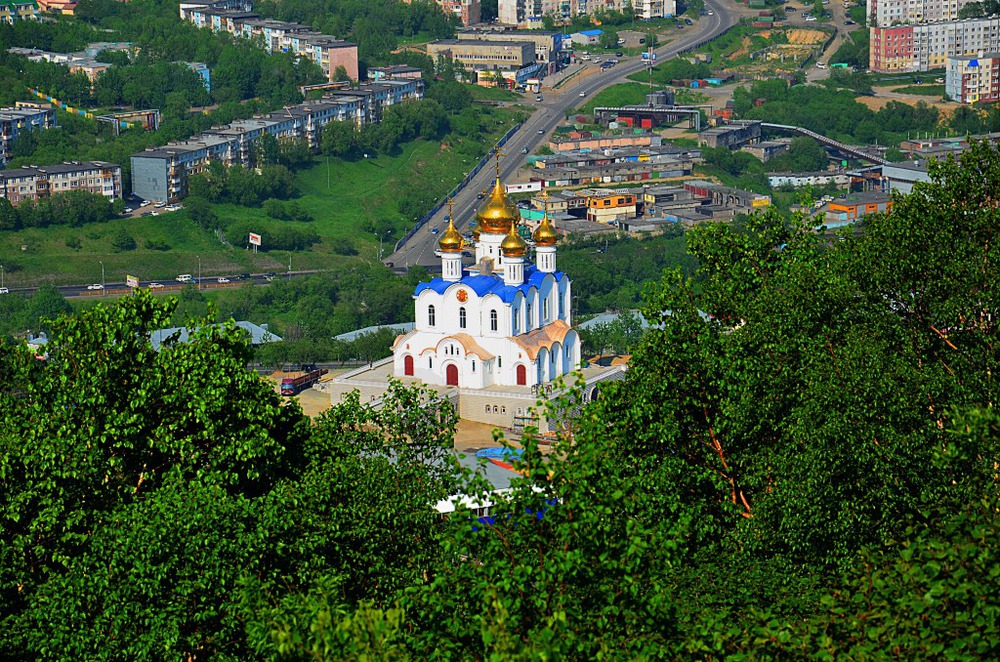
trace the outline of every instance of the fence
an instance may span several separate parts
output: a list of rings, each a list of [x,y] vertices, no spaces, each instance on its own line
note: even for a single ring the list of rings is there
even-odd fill
[[[523,125],[519,123],[510,129],[489,151],[463,179],[459,184],[455,186],[452,190],[415,224],[394,246],[394,251],[398,252],[407,241],[445,206],[447,199],[456,196],[493,158],[495,154],[519,129]]]

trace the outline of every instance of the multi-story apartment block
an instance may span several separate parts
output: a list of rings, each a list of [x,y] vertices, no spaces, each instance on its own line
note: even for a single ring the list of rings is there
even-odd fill
[[[481,22],[481,4],[480,0],[434,0],[444,13],[453,16],[464,26],[470,26]],[[408,4],[411,4],[413,0],[402,0]]]
[[[0,108],[0,166],[4,165],[11,157],[13,146],[16,140],[26,132],[44,130],[57,126],[55,110],[50,104],[40,104],[25,102],[18,102],[14,108]]]
[[[0,171],[0,197],[6,198],[15,206],[28,200],[36,200],[71,191],[85,191],[104,196],[113,201],[122,197],[122,174],[121,165],[101,162],[78,162],[47,166],[32,166]]]
[[[974,55],[980,52],[992,52],[1000,50],[1000,18],[986,18],[923,24],[870,28],[870,59],[869,68],[873,71],[882,73],[899,72],[917,72],[946,66],[949,58]]]
[[[160,148],[150,148],[131,157],[133,193],[143,199],[173,202],[186,196],[188,177],[204,172],[209,162],[216,161],[227,167],[234,165],[252,166],[256,159],[255,143],[264,135],[270,135],[279,140],[305,140],[311,149],[318,149],[323,126],[332,121],[351,122],[360,125],[380,121],[385,107],[423,97],[423,80],[388,80],[383,82],[364,85],[357,89],[337,91],[324,96],[322,100],[297,105],[211,129],[184,141],[174,141]]]
[[[962,56],[948,59],[945,81],[945,94],[949,99],[962,103],[993,102],[1000,101],[1000,53],[981,53],[975,56]]]
[[[519,69],[535,62],[535,45],[529,41],[500,42],[477,39],[447,39],[427,43],[427,53],[435,62],[439,56],[449,57],[473,69],[481,70],[498,68]]]
[[[973,0],[869,0],[868,10],[870,27],[889,27],[895,25],[905,25],[914,23],[948,21],[958,20],[958,13],[960,9]]]
[[[590,14],[602,11],[616,11],[634,14],[635,18],[643,20],[662,18],[676,14],[676,0],[498,0],[498,19],[500,23],[522,27],[540,27],[544,16],[549,15],[557,18],[567,18],[582,14]]]
[[[37,4],[34,0],[0,0],[0,23],[12,24],[16,21],[23,20],[38,20],[39,8]]]
[[[238,3],[228,0],[216,3],[199,5],[181,4],[181,17],[202,28],[208,28],[215,32],[227,32],[235,36],[258,41],[264,49],[271,53],[288,52],[311,60],[319,65],[330,81],[334,81],[337,68],[343,67],[351,79],[359,78],[357,45],[314,31],[308,25],[265,19],[245,9],[249,3]]]

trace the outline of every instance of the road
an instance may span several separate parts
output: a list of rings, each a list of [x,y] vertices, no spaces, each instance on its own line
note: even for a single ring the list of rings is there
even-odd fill
[[[524,162],[521,152],[531,153],[548,139],[548,134],[563,122],[567,113],[604,88],[622,81],[627,76],[646,68],[640,57],[623,57],[618,65],[606,71],[574,77],[559,90],[542,90],[543,101],[534,104],[537,109],[502,149],[508,155],[501,162],[501,181],[509,181]],[[701,42],[719,35],[737,22],[739,15],[720,0],[706,0],[705,9],[713,11],[713,15],[702,16],[696,25],[655,51],[658,61],[663,61]],[[419,265],[431,267],[439,266],[440,260],[434,255],[438,235],[431,233],[432,229],[443,230],[447,220],[446,207],[423,226],[397,251],[385,258],[385,262],[398,269]],[[455,224],[462,232],[474,217],[479,201],[476,196],[484,189],[492,187],[496,174],[495,168],[486,167],[454,198]]]
[[[249,283],[261,284],[289,277],[319,273],[316,269],[299,271],[271,273],[202,277],[199,289],[221,289],[239,287]],[[56,286],[60,293],[65,297],[84,297],[91,298],[114,297],[130,294],[131,290],[125,282],[106,282],[102,284]],[[176,280],[165,280],[163,281],[139,281],[139,287],[151,289],[155,293],[180,292],[187,284]],[[38,289],[33,288],[10,288],[10,294],[30,295]],[[198,278],[193,277],[190,282],[197,285]]]

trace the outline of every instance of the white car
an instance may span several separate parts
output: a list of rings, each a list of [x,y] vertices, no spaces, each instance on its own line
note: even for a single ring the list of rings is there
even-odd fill
[[[579,95],[581,97],[585,97],[585,92],[580,92]]]
[[[0,287],[0,295],[7,294],[9,294],[10,293],[9,288],[5,287]]]
[[[223,277],[221,277],[217,279],[218,284],[222,284],[231,283],[230,279]]]
[[[101,290],[105,289],[103,284],[96,283],[98,284],[92,284],[87,286],[88,291],[89,290]]]
[[[165,286],[161,283],[155,282],[151,282],[148,287],[151,289],[155,289],[162,288]]]
[[[813,16],[806,16],[804,20],[808,22],[811,21],[815,21],[819,20],[815,17]]]

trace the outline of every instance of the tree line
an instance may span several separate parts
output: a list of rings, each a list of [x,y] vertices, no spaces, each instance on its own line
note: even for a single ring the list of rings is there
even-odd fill
[[[42,228],[50,226],[63,225],[78,227],[88,224],[106,221],[119,216],[124,210],[124,202],[118,198],[113,202],[104,196],[84,191],[70,191],[53,195],[37,200],[25,200],[15,207],[7,198],[0,198],[0,231],[15,231],[27,228]]]
[[[513,486],[482,521],[462,506],[443,519],[431,506],[459,492],[486,499],[487,485],[457,464],[451,450],[457,415],[451,405],[417,389],[394,386],[381,410],[367,409],[354,395],[311,422],[244,366],[251,358],[246,338],[232,326],[202,326],[189,343],[151,349],[148,331],[168,325],[172,306],[142,294],[54,322],[46,362],[9,343],[0,348],[1,640],[11,657],[313,657],[317,659],[845,657],[995,657],[1000,637],[995,580],[1000,523],[997,511],[997,277],[995,190],[1000,183],[1000,151],[977,144],[960,160],[932,166],[932,179],[886,214],[867,216],[861,230],[829,242],[797,218],[755,215],[742,227],[709,223],[692,230],[687,243],[699,266],[691,278],[675,270],[650,292],[642,314],[656,325],[644,335],[623,381],[602,384],[600,396],[572,417],[577,398],[556,400],[546,415],[559,426],[544,447],[531,431],[523,437]]]

